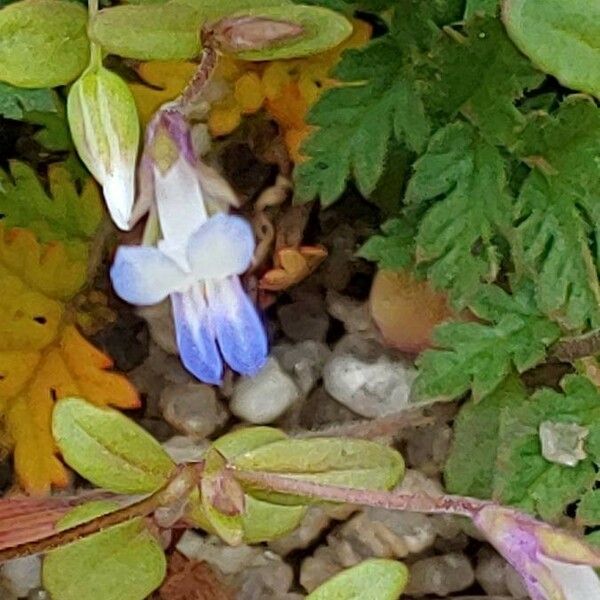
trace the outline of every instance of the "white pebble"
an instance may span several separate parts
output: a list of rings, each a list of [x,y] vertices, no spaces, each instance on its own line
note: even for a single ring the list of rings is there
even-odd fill
[[[297,400],[303,395],[290,376],[283,371],[277,360],[271,357],[263,369],[255,377],[241,377],[235,385],[230,405],[230,409],[233,414],[244,420],[254,424],[264,424],[273,422],[279,417]]]
[[[210,436],[214,431],[226,423],[229,416],[227,410],[219,401],[213,388],[205,384],[190,383],[169,385],[161,392],[160,405],[163,416],[174,428],[181,432],[199,439]]]
[[[29,591],[41,586],[41,559],[39,555],[34,555],[5,562],[0,568],[0,579],[5,589],[10,593],[18,597],[24,597],[28,595]]]

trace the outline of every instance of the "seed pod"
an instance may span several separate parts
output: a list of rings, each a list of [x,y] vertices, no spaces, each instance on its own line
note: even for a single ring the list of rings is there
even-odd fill
[[[122,79],[102,66],[94,66],[87,70],[71,88],[67,102],[69,124],[74,142],[81,159],[103,188],[105,198],[109,212],[114,222],[120,229],[128,230],[134,199],[135,170],[140,133],[139,121],[133,97],[128,87]]]

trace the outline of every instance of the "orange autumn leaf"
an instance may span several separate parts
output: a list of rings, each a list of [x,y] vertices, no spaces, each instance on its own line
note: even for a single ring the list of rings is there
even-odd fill
[[[68,483],[67,471],[58,458],[51,432],[51,418],[54,402],[63,396],[78,395],[98,404],[129,408],[138,406],[139,400],[134,387],[123,377],[110,371],[112,361],[83,338],[72,324],[75,314],[66,303],[85,285],[87,266],[79,254],[71,256],[61,242],[39,243],[31,231],[20,229],[4,230],[0,227],[0,274],[3,284],[3,293],[0,298],[0,413],[5,417],[6,429],[13,447],[16,474],[25,491],[36,494],[48,493],[52,485],[63,486]]]
[[[298,283],[310,275],[322,262],[327,256],[327,250],[321,246],[302,246],[298,248],[288,247],[280,249],[275,256],[275,267],[264,274],[259,283],[259,287],[264,290],[273,291],[282,291]]]
[[[6,411],[7,421],[14,444],[15,468],[21,484],[29,493],[42,494],[49,492],[51,485],[64,486],[68,481],[67,472],[56,455],[57,450],[51,434],[51,417],[55,401],[63,397],[78,396],[100,405],[110,405],[121,408],[135,408],[139,406],[139,398],[135,389],[125,377],[108,371],[112,366],[112,360],[85,340],[72,325],[65,325],[58,340],[36,356],[25,353],[29,360],[29,378],[22,382],[16,396],[8,400]],[[13,374],[23,357],[16,353],[0,353],[0,371],[8,379],[16,379]]]

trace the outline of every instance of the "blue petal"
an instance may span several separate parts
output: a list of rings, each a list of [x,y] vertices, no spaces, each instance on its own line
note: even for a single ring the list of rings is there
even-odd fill
[[[220,279],[242,273],[246,270],[252,261],[255,245],[254,234],[250,225],[244,218],[220,213],[211,218],[194,233],[190,240],[188,248],[188,261],[196,279]]]
[[[222,380],[223,366],[209,318],[208,308],[204,297],[202,284],[197,284],[184,293],[174,293],[171,297],[177,342],[182,362],[186,368],[196,377],[206,383],[218,385]]]
[[[221,352],[226,362],[237,372],[246,375],[255,375],[266,363],[268,352],[268,344],[265,330],[255,307],[244,291],[238,278],[234,276],[226,279],[218,280],[207,283],[208,300],[211,319]]]
[[[117,251],[110,273],[111,280],[116,293],[127,302],[138,305],[151,305],[161,302],[173,291],[180,288],[185,282],[187,275],[177,264],[165,255],[158,248],[147,246],[120,246]]]

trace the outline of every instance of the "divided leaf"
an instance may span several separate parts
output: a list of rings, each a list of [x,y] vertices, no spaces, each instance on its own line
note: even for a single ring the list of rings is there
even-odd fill
[[[478,135],[477,131],[467,123],[456,122],[441,129],[433,136],[425,153],[414,165],[415,172],[409,183],[406,194],[406,201],[424,214],[416,236],[416,261],[428,264],[428,274],[435,286],[449,290],[456,307],[463,308],[482,282],[493,282],[496,278],[501,257],[496,239],[507,235],[511,222],[511,199],[506,189],[505,164],[500,152]]]
[[[22,227],[31,230],[42,243],[61,239],[71,250],[81,253],[81,258],[86,259],[86,246],[97,230],[103,217],[103,204],[97,185],[91,177],[86,179],[79,191],[67,167],[62,163],[51,164],[48,168],[48,190],[47,192],[33,169],[22,162],[14,160],[9,162],[9,170],[5,172],[0,170],[0,212],[3,216],[2,221],[6,227]]]
[[[357,254],[364,259],[378,263],[380,269],[400,271],[410,267],[414,260],[416,228],[411,219],[404,216],[402,217],[388,220],[381,225],[381,235],[372,236],[360,249]]]
[[[457,417],[454,422],[452,447],[445,465],[445,485],[450,493],[487,499],[492,497],[496,461],[500,442],[499,431],[502,411],[506,409],[510,410],[526,401],[527,395],[524,386],[517,377],[511,375],[486,397],[479,401],[472,398],[463,404]]]
[[[556,115],[538,115],[523,133],[518,152],[533,169],[523,184],[517,202],[517,218],[515,259],[536,282],[536,300],[541,310],[567,329],[577,331],[600,325],[600,290],[597,271],[600,259],[600,170],[597,165],[600,152],[600,110],[588,100],[574,98],[564,102]]]
[[[343,84],[326,92],[308,114],[308,124],[320,127],[302,148],[302,152],[311,158],[298,166],[295,173],[297,200],[305,202],[319,196],[324,207],[331,204],[343,193],[348,179],[352,177],[363,195],[368,195],[374,190],[383,172],[391,137],[405,143],[410,149],[421,150],[429,136],[429,126],[420,97],[414,82],[410,66],[404,63],[401,45],[390,35],[371,41],[364,49],[347,51],[332,75]]]
[[[397,561],[386,559],[368,559],[351,568],[347,569],[336,575],[317,588],[307,596],[307,600],[354,600],[359,598],[363,600],[397,600],[408,583],[409,573],[405,565]]]
[[[80,474],[95,485],[118,493],[141,494],[154,492],[167,482],[174,469],[174,464],[160,445],[150,434],[119,412],[111,409],[98,407],[78,398],[66,398],[57,402],[54,410],[52,428],[54,437],[65,461]]]
[[[424,70],[419,74],[426,80],[425,105],[433,118],[443,123],[460,113],[479,129],[481,134],[491,143],[512,145],[516,142],[519,132],[525,124],[525,118],[515,106],[515,101],[521,98],[525,91],[538,87],[544,78],[518,50],[510,40],[499,20],[489,16],[485,18],[476,17],[467,22],[463,33],[456,32],[439,36],[425,60]]]
[[[86,31],[87,21],[87,13],[84,7],[77,3],[66,0],[22,0],[0,9],[0,80],[19,87],[32,88],[54,87],[70,83],[84,70],[89,60],[89,43]]]
[[[508,410],[502,411],[500,430],[500,443],[494,485],[494,497],[500,502],[517,505],[537,513],[546,520],[558,520],[568,505],[580,498],[583,493],[593,487],[597,476],[597,467],[600,463],[600,392],[587,378],[568,374],[561,383],[563,393],[547,389],[539,390],[530,400]],[[576,424],[589,430],[583,444],[586,457],[573,466],[552,462],[543,457],[540,436],[540,426],[543,422]]]
[[[55,600],[80,600],[84,598],[96,598],[104,600],[143,600],[159,586],[166,574],[166,558],[158,540],[148,531],[143,519],[140,518],[112,527],[52,551],[45,557],[43,565],[43,584]]]
[[[48,89],[28,89],[18,88],[4,83],[0,83],[0,116],[10,119],[22,120],[28,112],[32,111],[47,112],[51,113],[56,111],[56,106],[52,90]]]
[[[531,286],[523,286],[511,296],[496,286],[482,286],[469,306],[476,316],[490,322],[486,324],[470,322],[443,324],[434,330],[434,343],[440,348],[425,351],[420,357],[418,363],[420,371],[415,382],[414,392],[418,398],[442,400],[453,400],[471,389],[475,399],[479,400],[492,392],[515,368],[522,372],[540,363],[545,357],[547,347],[559,338],[560,330],[558,326],[540,313],[536,307]]]
[[[448,490],[453,493],[493,499],[504,504],[516,505],[549,521],[560,522],[568,506],[581,499],[576,516],[580,522],[590,525],[600,525],[597,494],[593,490],[597,477],[597,469],[600,464],[600,392],[589,380],[581,376],[569,375],[561,382],[563,393],[544,388],[528,398],[521,383],[514,376],[507,380],[496,391],[479,402],[471,399],[463,406],[456,422],[455,435],[445,471],[445,480]],[[556,441],[550,446],[561,450],[545,455],[542,443],[542,426],[559,427],[566,424],[577,426],[585,432],[582,445],[583,455],[571,438],[561,444]],[[570,457],[566,464],[558,457]]]

